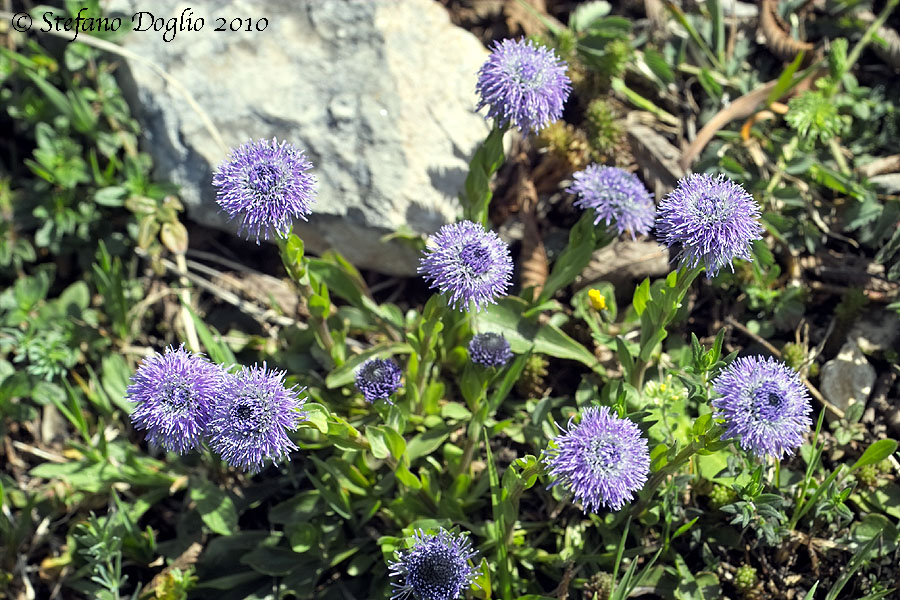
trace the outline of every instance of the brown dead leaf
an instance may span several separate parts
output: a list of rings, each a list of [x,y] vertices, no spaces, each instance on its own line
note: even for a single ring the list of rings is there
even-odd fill
[[[535,287],[535,296],[539,294],[549,275],[548,259],[537,222],[536,211],[538,197],[534,184],[528,174],[525,164],[526,157],[523,153],[517,161],[511,183],[510,193],[517,197],[517,203],[521,208],[520,213],[524,227],[520,259],[520,281],[522,288]]]
[[[530,10],[522,5],[523,2],[527,4],[536,12],[547,18],[548,16],[545,0],[506,0],[503,8],[506,24],[510,34],[514,36],[519,34],[530,35],[543,32],[546,29],[540,19]]]

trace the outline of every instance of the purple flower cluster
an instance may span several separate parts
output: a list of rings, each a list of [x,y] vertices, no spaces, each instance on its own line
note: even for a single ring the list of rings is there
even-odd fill
[[[279,237],[286,238],[295,218],[306,219],[314,202],[316,179],[309,172],[313,166],[301,150],[283,141],[279,143],[275,139],[249,142],[233,150],[230,160],[219,167],[213,178],[213,185],[218,186],[217,202],[231,218],[241,217],[240,232],[247,231],[247,239],[255,238],[258,245],[260,237],[268,239],[270,230],[274,230]]]
[[[394,589],[391,600],[405,599],[411,596],[416,600],[457,600],[479,574],[479,568],[470,566],[469,561],[478,554],[472,550],[470,539],[464,535],[455,535],[441,528],[437,534],[426,534],[420,530],[413,533],[414,541],[411,549],[395,552],[396,561],[389,563],[391,576],[397,579],[390,583]]]
[[[146,439],[152,444],[183,454],[200,445],[204,438],[209,439],[210,445],[232,466],[255,472],[261,469],[266,458],[276,463],[283,459],[289,459],[288,452],[297,449],[286,433],[297,429],[304,416],[298,388],[285,388],[283,381],[284,372],[269,370],[265,366],[242,367],[237,374],[231,374],[201,356],[184,350],[168,347],[163,355],[157,354],[144,360],[131,379],[132,383],[127,390],[127,398],[137,405],[131,416],[135,429],[146,430]]]
[[[130,417],[136,430],[146,430],[146,439],[154,445],[183,454],[198,446],[205,435],[217,401],[225,386],[225,374],[220,368],[203,357],[184,350],[183,345],[177,349],[166,347],[164,354],[157,353],[145,360],[131,379],[132,383],[126,390],[126,397],[137,404]]]
[[[563,107],[571,90],[571,83],[566,74],[566,65],[551,49],[535,44],[531,41],[506,39],[495,43],[488,59],[479,71],[476,89],[481,98],[476,110],[489,106],[488,118],[495,118],[502,127],[511,124],[523,133],[529,130],[539,131],[562,116]]]
[[[792,455],[794,450],[802,445],[804,435],[812,425],[809,415],[812,410],[808,393],[798,374],[785,364],[770,357],[755,356],[738,358],[712,381],[713,389],[722,396],[712,401],[716,418],[724,419],[727,430],[721,439],[740,438],[740,445],[760,457],[770,455],[780,459],[785,454]]]
[[[299,397],[299,391],[296,387],[286,388],[283,381],[285,371],[268,370],[264,362],[262,366],[241,367],[240,371],[230,378],[228,392],[220,403],[215,417],[211,423],[210,445],[230,465],[254,472],[261,470],[267,457],[276,463],[283,459],[289,461],[289,452],[298,449],[286,433],[298,429],[303,401]]]
[[[681,266],[692,268],[700,265],[704,266],[710,276],[715,276],[722,266],[730,266],[734,258],[750,259],[750,243],[762,236],[762,228],[759,224],[760,212],[758,204],[740,185],[721,175],[715,177],[705,174],[692,174],[680,180],[676,188],[659,204],[656,228],[662,240],[669,246],[680,245],[679,257]]]
[[[650,460],[647,440],[641,437],[640,429],[632,421],[612,415],[608,407],[589,407],[583,411],[578,425],[573,425],[574,418],[569,421],[568,430],[554,440],[555,447],[549,447],[543,460],[550,468],[548,475],[557,477],[550,487],[561,484],[574,494],[575,500],[582,503],[584,512],[597,512],[603,506],[615,511],[633,499],[633,493],[641,489],[646,481],[649,472]]]
[[[373,403],[380,398],[390,402],[389,397],[401,387],[401,371],[397,364],[391,359],[372,359],[363,363],[357,371],[356,376],[356,386],[368,402]]]
[[[473,336],[468,345],[468,350],[471,361],[485,367],[497,367],[505,365],[513,355],[508,342],[503,335],[496,333],[491,332],[477,334]]]
[[[621,169],[614,167],[591,164],[585,170],[573,174],[574,182],[566,191],[577,196],[575,206],[585,209],[593,209],[595,213],[595,226],[602,220],[611,228],[614,224],[619,234],[630,232],[633,240],[637,234],[647,234],[653,226],[656,216],[656,207],[651,194],[636,176]]]
[[[496,297],[505,295],[513,270],[513,265],[508,246],[492,231],[485,230],[481,225],[466,220],[443,226],[433,237],[431,248],[427,249],[418,269],[431,284],[431,288],[438,288],[442,294],[450,294],[449,303],[459,310],[464,310],[473,304],[476,311],[495,301]]]

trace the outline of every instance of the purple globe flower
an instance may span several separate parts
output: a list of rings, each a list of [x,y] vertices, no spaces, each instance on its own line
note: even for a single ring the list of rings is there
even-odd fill
[[[470,541],[466,535],[454,535],[441,528],[437,535],[425,534],[420,530],[414,533],[414,547],[402,552],[395,552],[396,562],[390,562],[390,575],[397,580],[390,583],[394,589],[392,600],[405,599],[411,596],[416,600],[457,600],[479,574],[479,568],[470,566],[469,561],[478,553],[472,550]]]
[[[721,175],[715,177],[705,174],[691,174],[679,181],[678,186],[658,205],[659,214],[656,225],[660,237],[668,246],[679,245],[681,249],[679,255],[681,265],[692,268],[702,264],[710,276],[715,276],[721,267],[727,265],[733,270],[731,262],[735,257],[751,260],[750,245],[752,241],[761,238],[763,230],[759,224],[760,210],[753,198],[740,185]]]
[[[373,403],[379,399],[384,399],[390,403],[389,397],[401,387],[401,370],[393,360],[387,359],[370,359],[361,365],[356,374],[356,386],[368,402]]]
[[[222,389],[225,378],[224,371],[201,356],[184,350],[183,345],[176,350],[170,346],[165,349],[164,354],[157,353],[143,360],[131,379],[132,383],[126,390],[126,397],[137,404],[130,417],[136,430],[146,430],[146,439],[154,445],[183,454],[198,446],[206,432],[214,405]]]
[[[513,355],[508,342],[501,334],[491,332],[477,334],[471,339],[468,345],[468,349],[471,360],[475,363],[487,367],[497,367],[505,365]]]
[[[316,179],[309,171],[313,166],[301,150],[283,141],[279,143],[274,139],[245,143],[232,151],[230,160],[219,167],[213,178],[213,185],[218,187],[217,202],[231,218],[241,217],[240,232],[247,231],[247,239],[255,237],[258,245],[260,237],[268,239],[270,230],[274,230],[279,237],[286,238],[295,218],[306,220],[314,202]]]
[[[301,391],[295,387],[286,388],[283,381],[285,371],[270,370],[264,362],[262,366],[242,367],[238,373],[229,377],[222,397],[210,425],[210,445],[229,465],[256,473],[262,469],[265,459],[270,459],[277,464],[281,459],[290,460],[289,452],[298,449],[286,433],[297,429],[305,415],[301,410],[304,401],[298,397]]]
[[[598,512],[601,506],[618,511],[626,502],[633,500],[633,493],[641,489],[647,480],[650,462],[647,440],[641,437],[640,429],[632,421],[612,415],[608,407],[590,407],[583,410],[579,425],[573,426],[574,418],[569,421],[567,432],[555,439],[555,447],[548,448],[543,461],[550,467],[549,475],[559,478],[550,487],[560,483],[574,494],[575,500],[582,503],[584,511]]]
[[[651,194],[635,175],[615,167],[592,164],[582,171],[573,174],[574,182],[566,191],[577,196],[574,205],[584,209],[592,208],[595,213],[594,225],[603,220],[611,229],[614,224],[619,233],[630,232],[633,239],[639,234],[646,234],[653,226],[656,215],[656,207]]]
[[[487,304],[495,303],[497,297],[506,293],[513,270],[513,264],[508,247],[493,231],[487,231],[480,225],[467,220],[443,226],[433,237],[432,246],[426,250],[417,271],[424,274],[425,280],[431,282],[431,288],[438,288],[442,294],[450,293],[449,304],[462,312],[474,303],[475,311],[481,310]]]
[[[712,388],[723,397],[712,400],[716,418],[724,419],[727,430],[721,439],[740,438],[740,445],[760,457],[768,454],[780,459],[785,454],[792,455],[794,449],[802,445],[804,435],[812,425],[809,415],[812,410],[808,393],[798,374],[785,364],[772,358],[758,356],[738,358],[712,381]]]
[[[528,130],[538,131],[562,116],[563,106],[571,90],[570,81],[566,74],[566,65],[551,49],[535,44],[531,41],[507,39],[494,44],[491,55],[479,71],[476,91],[481,95],[477,110],[489,105],[488,118],[496,118],[501,127],[511,124],[524,134]]]

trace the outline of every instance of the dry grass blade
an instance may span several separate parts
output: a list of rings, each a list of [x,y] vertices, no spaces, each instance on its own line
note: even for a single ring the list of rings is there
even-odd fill
[[[734,120],[746,118],[754,114],[759,104],[765,101],[769,94],[776,84],[778,80],[772,80],[762,85],[756,89],[740,97],[717,113],[698,133],[693,142],[685,149],[679,162],[680,166],[687,171],[693,161],[706,146],[718,131]]]
[[[534,287],[535,297],[539,294],[546,282],[549,272],[548,259],[537,222],[536,210],[538,197],[535,186],[526,169],[524,156],[520,156],[515,167],[514,175],[511,180],[510,194],[514,195],[517,205],[521,207],[520,212],[524,227],[524,232],[520,257],[520,281],[522,288]]]
[[[762,32],[768,48],[781,59],[787,61],[793,60],[801,51],[809,53],[814,47],[813,43],[799,41],[791,37],[778,22],[777,7],[777,0],[763,0],[760,7],[759,20],[759,26]]]

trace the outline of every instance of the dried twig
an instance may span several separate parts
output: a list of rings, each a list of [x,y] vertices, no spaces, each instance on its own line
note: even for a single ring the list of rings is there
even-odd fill
[[[726,316],[725,322],[741,332],[745,335],[761,345],[778,359],[782,357],[781,352],[769,342],[740,323],[731,316]],[[843,418],[845,414],[844,411],[830,403],[812,383],[806,377],[801,377],[802,382],[806,385],[811,395],[823,405],[827,409],[839,418]]]

